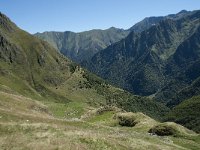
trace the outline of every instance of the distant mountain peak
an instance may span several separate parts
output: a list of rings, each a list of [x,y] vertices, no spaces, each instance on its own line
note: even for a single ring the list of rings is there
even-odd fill
[[[190,11],[185,10],[181,10],[178,14],[184,13],[188,13]]]
[[[111,26],[113,27],[108,28],[108,30],[120,30],[122,29],[118,28]]]

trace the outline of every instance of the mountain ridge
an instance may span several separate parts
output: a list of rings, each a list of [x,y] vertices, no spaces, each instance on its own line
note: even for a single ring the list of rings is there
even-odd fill
[[[111,44],[125,37],[128,33],[128,31],[122,29],[114,28],[116,27],[112,27],[110,28],[105,30],[97,29],[75,33],[75,32],[68,31],[62,32],[54,32],[56,31],[50,32],[38,33],[34,35],[52,44],[55,48],[59,49],[64,55],[72,59],[72,60],[80,63],[82,61],[87,60],[93,56],[96,53]]]
[[[119,41],[124,38],[132,31],[139,33],[150,28],[151,27],[156,25],[161,21],[167,19],[177,19],[189,13],[192,13],[189,11],[183,10],[176,14],[158,17],[148,17],[137,23],[130,28],[125,30],[126,29],[120,29],[115,27],[111,27],[107,29],[104,30],[100,29],[95,29],[87,31],[77,32],[67,31],[61,32],[51,31],[47,31],[42,33],[38,33],[34,34],[35,36],[48,42],[61,52],[61,53],[78,63],[83,63],[87,61],[97,53],[102,50],[104,49],[111,44],[112,44]]]

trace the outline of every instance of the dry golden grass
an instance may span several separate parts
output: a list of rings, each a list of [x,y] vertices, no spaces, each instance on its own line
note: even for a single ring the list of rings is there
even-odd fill
[[[9,150],[14,149],[19,150],[17,149],[50,150],[54,150],[58,149],[65,150],[80,150],[97,149],[95,150],[131,149],[146,150],[144,149],[155,150],[163,149],[167,150],[182,149],[188,149],[182,146],[183,141],[192,145],[196,148],[200,148],[198,141],[187,138],[182,138],[180,142],[172,137],[162,137],[149,135],[145,130],[157,122],[141,113],[133,113],[138,120],[137,126],[132,128],[116,126],[114,127],[107,126],[104,124],[99,124],[98,119],[102,119],[106,117],[108,121],[113,119],[109,111],[105,116],[104,112],[99,114],[94,113],[92,118],[94,119],[93,122],[73,119],[62,119],[56,118],[46,104],[20,95],[3,92],[0,92],[0,149],[4,149]],[[98,115],[103,115],[99,118],[95,119]],[[197,136],[196,134],[192,134],[193,138]],[[176,140],[176,143],[172,142]]]

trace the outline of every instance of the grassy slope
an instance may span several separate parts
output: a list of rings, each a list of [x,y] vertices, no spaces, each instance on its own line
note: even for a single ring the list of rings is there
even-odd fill
[[[167,116],[167,120],[174,121],[185,126],[186,127],[193,130],[197,132],[200,132],[200,126],[199,128],[200,120],[200,110],[199,112],[200,104],[200,96],[195,96],[189,99],[184,101],[178,105],[174,108],[172,110]]]
[[[25,97],[21,95],[11,94],[13,92],[0,92],[0,149],[72,149],[123,149],[121,150],[130,149],[169,149],[198,149],[200,148],[199,144],[200,140],[199,136],[191,132],[184,134],[184,137],[160,137],[147,134],[147,130],[153,125],[159,123],[141,113],[135,114],[140,122],[136,127],[131,128],[116,126],[110,126],[113,121],[113,115],[117,112],[113,111],[104,112],[99,115],[93,115],[88,118],[87,121],[74,119],[75,118],[67,119],[58,119],[56,113],[52,110],[59,107],[60,104],[53,102],[49,106],[49,102],[46,106],[45,102],[39,102],[36,100]],[[102,120],[106,120],[109,124],[102,123]]]

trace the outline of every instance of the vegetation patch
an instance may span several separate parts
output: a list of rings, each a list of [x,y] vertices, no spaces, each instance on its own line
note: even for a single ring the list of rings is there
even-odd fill
[[[165,121],[172,121],[180,124],[198,133],[200,133],[200,110],[199,112],[200,104],[200,96],[195,96],[187,100],[185,100],[181,103],[175,107],[173,108],[171,112],[167,114]]]
[[[115,111],[118,112],[122,110],[114,106],[105,106],[103,107],[99,107],[101,108],[97,109],[96,114],[101,114],[105,112],[111,111]]]
[[[62,118],[67,118],[65,119],[74,118],[80,118],[82,114],[83,114],[85,110],[83,109],[87,106],[85,105],[87,104],[81,103],[72,102],[64,104],[60,103],[56,103],[50,102],[52,103],[47,103],[48,106],[50,111],[55,117]]]
[[[138,122],[137,122],[135,117],[133,113],[129,112],[130,113],[119,113],[114,116],[114,119],[117,119],[119,124],[119,125],[124,126],[131,127],[135,126]]]
[[[113,149],[111,145],[104,140],[100,139],[90,138],[80,138],[81,143],[83,143],[87,145],[92,149],[100,150],[104,149],[105,150],[109,150]]]
[[[172,126],[164,124],[159,124],[161,125],[157,125],[150,129],[149,132],[150,133],[155,134],[159,136],[172,136],[170,135],[176,136],[177,132],[175,128]]]

